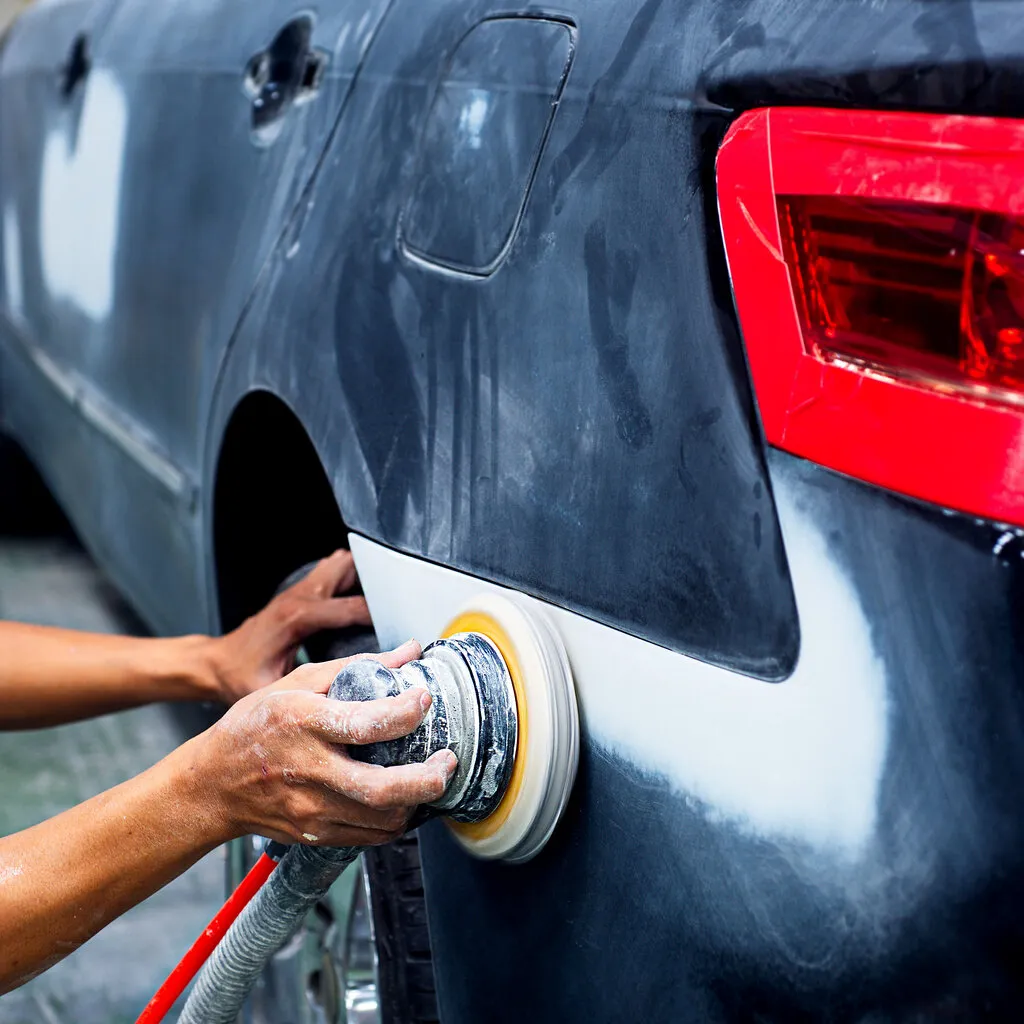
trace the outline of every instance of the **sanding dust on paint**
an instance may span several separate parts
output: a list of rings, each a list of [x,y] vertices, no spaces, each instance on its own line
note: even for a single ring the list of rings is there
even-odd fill
[[[879,788],[888,744],[888,693],[884,667],[873,646],[870,628],[855,588],[833,556],[819,526],[799,505],[785,481],[778,481],[776,497],[800,617],[802,650],[791,678],[773,685],[679,654],[568,611],[543,604],[565,643],[576,682],[582,718],[592,741],[637,766],[663,776],[682,798],[711,818],[726,819],[752,835],[788,837],[856,859],[874,835]],[[411,633],[424,640],[436,636],[456,607],[484,592],[508,593],[502,587],[389,550],[357,535],[350,535],[351,547],[380,640],[385,647]],[[528,607],[535,599],[519,596]]]

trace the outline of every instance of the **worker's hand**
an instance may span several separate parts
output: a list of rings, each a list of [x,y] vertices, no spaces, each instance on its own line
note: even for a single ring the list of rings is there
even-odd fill
[[[347,659],[301,666],[280,682],[241,699],[209,730],[198,738],[194,778],[213,794],[229,835],[259,834],[290,843],[295,841],[328,846],[375,845],[393,840],[404,830],[414,807],[441,797],[457,765],[450,751],[438,752],[423,764],[392,767],[375,766],[351,759],[345,747],[404,736],[416,729],[430,705],[428,690],[414,687],[399,696],[364,702],[343,702],[326,697],[327,690]],[[394,669],[421,655],[420,645],[412,640],[396,650],[374,657]]]
[[[340,550],[322,560],[301,580],[278,595],[261,611],[251,617],[230,633],[211,641],[210,657],[216,681],[216,695],[229,704],[278,680],[293,668],[297,649],[302,640],[319,630],[371,624],[368,607],[363,596],[337,596],[351,589],[356,581],[356,571],[351,552]]]

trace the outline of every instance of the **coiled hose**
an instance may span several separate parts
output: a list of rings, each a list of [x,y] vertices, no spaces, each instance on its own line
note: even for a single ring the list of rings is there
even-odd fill
[[[245,999],[271,956],[294,934],[308,912],[328,891],[335,880],[359,855],[359,848],[324,848],[296,845],[289,848],[274,871],[231,926],[202,969],[179,1019],[179,1024],[235,1024]]]

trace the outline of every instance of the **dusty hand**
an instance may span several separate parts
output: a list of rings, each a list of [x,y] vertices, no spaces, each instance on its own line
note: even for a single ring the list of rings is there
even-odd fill
[[[364,702],[340,702],[324,696],[337,673],[348,659],[299,667],[280,682],[239,700],[200,740],[196,770],[214,795],[228,835],[260,834],[283,841],[332,846],[373,845],[388,842],[402,833],[415,806],[439,799],[454,772],[456,759],[449,751],[439,752],[422,764],[385,768],[351,759],[344,747],[408,735],[420,722],[431,703],[426,689],[411,689],[396,697]],[[421,655],[419,644],[412,641],[378,658],[393,669]]]
[[[217,695],[226,703],[231,703],[278,680],[293,668],[297,648],[304,638],[319,630],[354,625],[369,625],[371,621],[365,599],[360,596],[336,596],[352,588],[356,581],[355,565],[350,552],[339,550],[318,563],[307,576],[271,600],[265,608],[245,621],[237,629],[211,642],[211,660],[217,682]]]

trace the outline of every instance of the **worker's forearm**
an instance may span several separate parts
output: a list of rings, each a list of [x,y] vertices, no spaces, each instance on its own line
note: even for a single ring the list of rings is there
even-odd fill
[[[0,621],[0,729],[35,728],[67,722],[156,701],[216,698],[216,678],[210,661],[210,638],[197,636],[162,639],[122,637]]]
[[[141,775],[37,826],[0,840],[0,993],[12,989],[61,959],[120,914],[167,883],[202,856],[234,835],[217,801],[205,797],[195,764],[194,739]]]
[[[0,840],[0,993],[24,982],[72,951],[116,917],[172,879],[207,852],[245,833],[332,846],[362,846],[391,841],[404,831],[415,807],[440,799],[457,765],[450,751],[440,751],[423,763],[378,768],[350,756],[348,746],[409,735],[422,721],[431,703],[428,691],[415,686],[394,697],[348,703],[325,696],[344,662],[305,665],[282,681],[240,699],[211,728],[184,744],[143,774],[48,821]],[[387,667],[400,667],[421,652],[414,641],[378,658]]]

